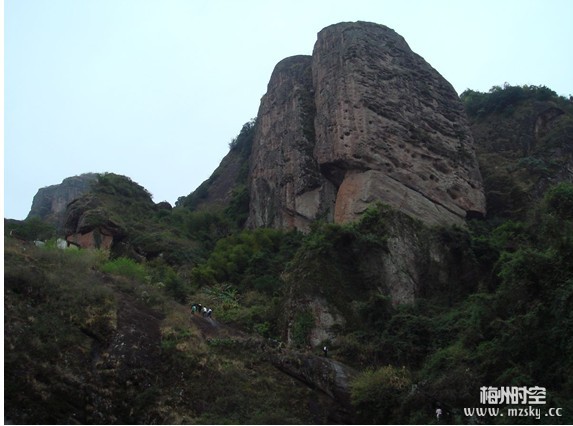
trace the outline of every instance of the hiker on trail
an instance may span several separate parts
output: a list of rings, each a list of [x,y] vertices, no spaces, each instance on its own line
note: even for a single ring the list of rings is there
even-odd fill
[[[440,420],[440,418],[442,414],[442,410],[439,406],[436,410],[436,416],[438,423]]]
[[[195,304],[193,304],[191,308],[193,316],[194,314],[195,316],[195,314],[197,310],[197,305]]]
[[[206,317],[207,312],[207,308],[205,307],[202,308],[202,313],[203,317]]]
[[[207,317],[211,318],[212,310],[210,307],[207,311]]]
[[[327,357],[328,355],[328,350],[327,346],[324,346],[323,348],[324,356]]]

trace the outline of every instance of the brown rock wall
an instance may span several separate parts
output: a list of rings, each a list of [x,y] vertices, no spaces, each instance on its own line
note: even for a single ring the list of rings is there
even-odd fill
[[[411,51],[404,39],[391,29],[377,24],[358,22],[336,24],[320,31],[311,57],[301,56],[284,59],[275,68],[259,110],[258,127],[251,158],[250,213],[248,225],[306,229],[311,220],[321,217],[338,222],[354,221],[372,202],[381,201],[429,224],[462,224],[467,214],[485,214],[485,200],[471,133],[460,101],[453,87],[421,57]]]
[[[367,203],[378,200],[403,210],[430,224],[462,222],[467,210],[485,213],[485,204],[479,171],[473,148],[473,140],[458,96],[450,84],[419,56],[412,52],[403,38],[387,27],[368,23],[346,23],[327,27],[319,33],[313,55],[313,77],[316,96],[316,158],[327,177],[340,187],[336,200],[335,221],[344,222],[356,219]]]
[[[66,236],[66,241],[69,243],[84,249],[95,249],[110,250],[112,246],[114,238],[114,233],[104,229],[97,228],[85,233],[77,233]]]
[[[253,227],[268,226],[274,227],[306,229],[309,223],[323,210],[323,200],[328,199],[333,203],[334,192],[330,185],[321,175],[316,161],[313,156],[314,142],[314,100],[312,96],[311,56],[295,56],[284,60],[277,64],[268,86],[268,92],[262,99],[257,122],[257,129],[251,155],[250,186],[250,195],[251,199],[249,223]]]

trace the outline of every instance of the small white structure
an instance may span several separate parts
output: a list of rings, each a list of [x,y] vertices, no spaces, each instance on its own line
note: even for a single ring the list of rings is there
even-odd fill
[[[65,239],[61,238],[58,238],[56,242],[56,244],[57,248],[62,249],[67,249],[68,247],[68,243]]]

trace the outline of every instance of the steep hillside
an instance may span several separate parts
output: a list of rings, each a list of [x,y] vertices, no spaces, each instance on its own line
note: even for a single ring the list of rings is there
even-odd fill
[[[247,218],[249,209],[248,180],[249,163],[256,124],[256,118],[244,124],[239,134],[230,144],[230,151],[223,159],[218,167],[212,174],[209,179],[204,182],[194,191],[186,197],[181,197],[175,205],[197,211],[217,211],[226,210],[227,216],[239,226],[243,226]]]
[[[54,228],[36,218],[5,223],[5,413],[11,423],[202,424],[385,424],[497,424],[514,423],[571,424],[573,420],[573,185],[572,175],[573,118],[571,103],[545,87],[498,87],[487,93],[468,91],[453,100],[451,86],[408,47],[403,39],[386,27],[363,23],[330,26],[321,32],[312,56],[288,57],[276,66],[257,118],[244,126],[214,176],[174,206],[153,203],[147,190],[127,177],[110,173],[99,175],[89,190],[67,206],[64,230],[71,248],[59,249]],[[543,404],[502,399],[488,406],[505,415],[482,411],[482,387],[543,391]],[[211,318],[192,311],[199,304],[214,309]],[[511,414],[528,408],[541,410],[539,416]],[[482,169],[485,185],[482,193],[476,157]],[[435,409],[444,411],[438,423]],[[462,104],[471,122],[468,128]]]
[[[557,96],[552,90],[542,86],[511,86],[507,84],[503,87],[493,87],[488,94],[469,90],[463,93],[461,97],[466,106],[476,144],[476,148],[486,190],[489,216],[524,218],[535,203],[541,199],[548,188],[560,181],[573,181],[573,102]]]
[[[100,251],[68,251],[42,248],[9,239],[5,244],[7,266],[5,273],[5,419],[15,424],[187,424],[248,423],[252,424],[344,422],[347,415],[330,396],[312,389],[274,367],[275,363],[288,364],[294,356],[285,351],[277,352],[274,343],[262,338],[251,337],[214,320],[191,314],[191,309],[168,300],[161,290],[161,276],[145,277],[145,268],[135,263],[107,261]],[[328,374],[330,367],[328,363],[314,369]]]
[[[445,423],[470,423],[479,420],[466,415],[463,408],[479,406],[480,386],[544,386],[547,391],[546,408],[563,408],[563,417],[551,419],[551,423],[570,423],[572,419],[573,280],[573,185],[562,183],[549,191],[528,223],[508,221],[500,225],[471,221],[468,230],[448,227],[431,229],[405,215],[382,206],[369,210],[360,222],[346,225],[316,224],[308,235],[269,229],[248,230],[220,239],[206,257],[190,270],[185,264],[173,268],[159,258],[141,263],[124,258],[107,260],[107,253],[96,250],[64,251],[48,246],[39,248],[9,237],[5,241],[5,364],[6,413],[13,423],[316,423],[433,423],[435,407],[443,407]],[[212,320],[191,313],[193,302],[215,309]],[[324,344],[328,347],[328,361],[318,357]],[[495,424],[500,419],[489,417],[480,420]]]

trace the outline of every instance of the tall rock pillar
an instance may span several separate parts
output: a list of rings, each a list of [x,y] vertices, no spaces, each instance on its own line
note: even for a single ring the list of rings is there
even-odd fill
[[[314,48],[312,65],[316,107],[315,132],[316,136],[315,157],[323,174],[338,188],[334,216],[335,222],[346,222],[356,219],[373,201],[380,201],[431,224],[461,223],[467,214],[485,214],[485,201],[471,133],[460,101],[453,87],[421,57],[413,52],[402,37],[387,27],[365,22],[333,24],[320,32]]]

